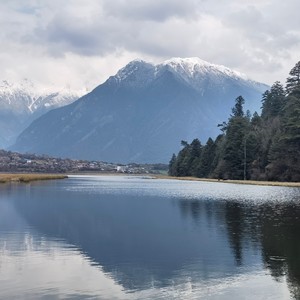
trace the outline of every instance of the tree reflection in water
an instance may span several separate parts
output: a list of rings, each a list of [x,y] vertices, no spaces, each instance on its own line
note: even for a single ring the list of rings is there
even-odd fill
[[[285,275],[291,293],[295,299],[300,299],[300,205],[293,202],[280,204],[268,203],[263,204],[245,203],[242,201],[229,201],[223,200],[217,201],[213,204],[208,202],[215,207],[208,206],[204,201],[192,200],[186,200],[184,199],[179,201],[179,206],[181,211],[184,216],[190,215],[193,219],[199,222],[204,213],[211,216],[213,214],[215,219],[221,224],[226,224],[227,235],[237,266],[243,266],[243,252],[250,247],[254,249],[260,248],[262,258],[265,268],[269,270],[273,278],[277,281],[281,281]]]

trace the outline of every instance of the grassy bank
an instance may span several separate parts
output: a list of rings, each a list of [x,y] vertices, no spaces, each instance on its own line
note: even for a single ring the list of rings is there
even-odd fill
[[[244,184],[253,185],[274,186],[298,187],[300,187],[300,182],[283,182],[263,181],[243,180],[221,180],[204,178],[188,177],[176,177],[161,175],[154,175],[155,178],[164,179],[172,179],[181,180],[198,181],[214,182],[223,183]]]
[[[69,177],[65,175],[51,174],[0,174],[0,183],[17,182],[23,182],[27,183],[27,182],[43,180],[63,179]]]

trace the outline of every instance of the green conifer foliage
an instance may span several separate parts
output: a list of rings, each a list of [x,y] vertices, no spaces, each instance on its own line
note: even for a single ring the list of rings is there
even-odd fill
[[[190,145],[185,140],[181,143],[183,147],[177,156],[173,155],[169,165],[169,174],[175,176],[189,176],[236,179],[273,180],[282,181],[300,181],[300,63],[299,61],[291,71],[287,81],[286,92],[280,82],[276,82],[262,96],[262,111],[261,116],[255,111],[252,118],[250,112],[244,113],[244,99],[241,95],[235,99],[235,103],[228,121],[218,125],[222,133],[214,141],[210,138],[203,148],[199,139],[194,139]]]
[[[292,69],[289,74],[290,75],[287,79],[286,89],[288,94],[289,93],[292,92],[295,88],[299,88],[300,84],[300,60]]]
[[[235,105],[232,109],[232,112],[234,117],[243,117],[244,115],[243,106],[245,102],[244,98],[242,96],[238,96],[240,97],[237,97],[235,101]]]
[[[265,119],[271,118],[279,115],[283,107],[285,99],[285,92],[283,87],[280,82],[276,81],[272,86],[270,90],[271,91],[267,91],[263,94],[262,103],[262,118]]]
[[[176,155],[173,153],[172,157],[169,163],[169,169],[168,174],[171,176],[177,176],[176,169]]]
[[[206,177],[211,177],[211,174],[213,170],[213,164],[214,158],[216,154],[216,146],[214,141],[210,138],[209,138],[207,142],[202,151],[202,154],[199,163],[197,167],[197,177],[208,178]]]

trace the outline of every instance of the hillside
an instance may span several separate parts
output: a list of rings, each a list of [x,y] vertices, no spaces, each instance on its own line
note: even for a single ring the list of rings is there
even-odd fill
[[[171,154],[178,148],[182,139],[190,140],[196,136],[203,140],[218,134],[217,124],[223,121],[230,111],[232,100],[242,94],[247,100],[247,107],[253,111],[260,109],[260,99],[262,92],[266,90],[268,86],[250,80],[244,75],[224,67],[208,63],[197,58],[175,58],[156,65],[138,60],[133,61],[91,92],[70,105],[50,111],[32,123],[18,138],[12,149],[23,152],[41,153],[65,157],[109,161],[126,163],[131,162],[145,163],[162,162],[168,162]]]
[[[34,120],[43,114],[54,108],[60,107],[71,103],[78,99],[82,94],[82,92],[77,92],[66,89],[58,89],[54,87],[43,89],[39,88],[32,82],[26,79],[19,83],[12,83],[5,80],[0,82],[0,148],[5,148],[13,144],[18,135]]]

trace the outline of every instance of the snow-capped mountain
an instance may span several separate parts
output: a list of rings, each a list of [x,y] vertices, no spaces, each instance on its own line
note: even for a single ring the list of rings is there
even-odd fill
[[[219,133],[217,124],[227,119],[236,98],[241,94],[247,101],[246,107],[253,112],[260,109],[261,94],[269,87],[248,79],[247,76],[223,66],[214,65],[197,58],[174,58],[157,65],[140,60],[136,60],[131,62],[91,92],[70,105],[51,111],[32,123],[19,137],[13,148],[14,150],[41,153],[76,158],[97,159],[106,161],[123,162],[167,162],[173,152],[177,152],[181,140],[189,140],[199,137],[203,143],[209,136],[214,137]]]
[[[227,78],[246,81],[249,85],[266,87],[267,85],[253,81],[244,74],[230,69],[224,66],[210,63],[196,57],[190,58],[174,58],[167,60],[160,64],[156,65],[140,60],[135,60],[131,62],[119,71],[114,77],[120,81],[133,86],[137,86],[140,84],[144,85],[156,79],[163,71],[168,70],[175,74],[198,91],[202,91],[208,76],[214,83],[221,84]],[[131,75],[136,76],[134,80]],[[125,79],[129,78],[129,80]]]
[[[34,120],[41,115],[54,108],[60,107],[72,103],[84,94],[81,92],[74,92],[69,89],[62,89],[57,91],[53,88],[39,89],[33,83],[27,79],[25,79],[19,83],[11,83],[5,80],[0,81],[0,148],[4,148],[15,142],[16,137]]]

